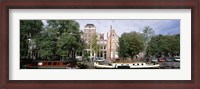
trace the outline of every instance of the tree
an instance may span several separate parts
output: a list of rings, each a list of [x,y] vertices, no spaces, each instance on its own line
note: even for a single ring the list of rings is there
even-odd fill
[[[147,54],[150,55],[157,55],[159,57],[163,55],[164,57],[164,55],[167,56],[179,55],[180,53],[180,35],[176,34],[178,35],[158,35],[154,37],[151,38],[153,39],[149,42],[149,46],[147,48]]]
[[[75,52],[78,50],[82,50],[83,48],[83,41],[81,39],[81,33],[79,28],[79,24],[76,21],[72,20],[48,20],[47,22],[48,24],[45,30],[42,32],[43,36],[41,36],[40,46],[41,52],[40,50],[41,55],[48,55],[55,56],[53,55],[68,56],[68,57],[70,56],[74,58],[75,56]],[[46,50],[46,52],[45,52],[41,50]],[[49,46],[45,46],[48,45],[49,43]]]
[[[43,24],[41,20],[20,20],[20,57],[27,57],[29,55],[28,52],[28,48],[29,44],[28,46],[28,41],[31,40],[34,42],[36,41],[35,37],[36,38],[38,37],[40,32],[43,28]]]
[[[143,31],[144,39],[147,44],[151,39],[154,35],[155,37],[155,32],[150,26],[146,26]]]
[[[41,33],[40,37],[36,40],[38,40],[38,45],[40,49],[39,50],[40,55],[43,59],[46,58],[44,59],[49,59],[50,61],[50,56],[55,54],[56,50],[55,52],[57,43],[56,41],[57,39],[57,30],[55,29],[49,28],[45,28],[47,29],[44,29]]]
[[[170,57],[170,56],[179,55],[180,53],[180,35],[176,35],[178,34],[174,35],[169,35],[167,36],[167,40],[168,46],[167,44],[168,48],[165,52],[166,52],[166,55]]]
[[[90,57],[89,59],[90,54],[88,53],[84,53],[83,57],[83,61],[90,61]]]
[[[123,33],[119,39],[119,56],[123,58],[131,57],[132,58],[140,52],[144,50],[144,36],[143,38],[142,34],[135,32],[131,32],[129,33]]]
[[[94,53],[94,61],[96,59],[96,55],[99,49],[99,45],[97,43],[98,39],[97,41],[97,35],[95,33],[92,37],[91,42],[91,46]]]
[[[146,55],[146,50],[148,46],[148,44],[151,40],[152,37],[155,36],[155,31],[149,26],[145,26],[147,27],[144,27],[143,33],[145,42],[144,55]]]

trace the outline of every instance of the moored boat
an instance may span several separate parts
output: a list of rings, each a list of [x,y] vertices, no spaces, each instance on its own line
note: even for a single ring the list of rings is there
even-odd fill
[[[25,65],[23,66],[27,69],[72,69],[77,68],[75,63],[74,62],[60,61],[41,61],[37,62],[33,62]]]
[[[66,69],[67,68],[67,64],[63,61],[40,61],[42,62],[38,62],[38,68],[41,69]]]
[[[100,68],[105,69],[109,69],[116,68],[110,64],[101,64],[98,62],[94,62],[94,66],[95,68],[99,68],[102,69]]]
[[[114,68],[119,69],[130,69],[128,68],[133,69],[145,69],[154,68],[158,68],[161,66],[157,63],[149,63],[149,64],[144,62],[140,62],[128,63],[117,63],[103,64],[97,63],[99,62],[94,62],[94,67],[97,68],[101,68],[105,69],[103,68],[112,69],[116,69]]]

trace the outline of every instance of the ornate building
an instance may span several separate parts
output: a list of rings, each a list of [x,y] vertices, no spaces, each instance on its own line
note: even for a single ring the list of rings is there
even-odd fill
[[[106,59],[106,55],[107,47],[106,49],[107,44],[107,40],[104,38],[104,34],[103,33],[99,33],[98,35],[98,39],[97,43],[99,46],[99,51],[97,55],[97,57],[101,57],[105,59]]]
[[[96,34],[96,28],[94,24],[86,24],[86,26],[84,28],[83,37],[84,41],[86,44],[86,48],[84,52],[85,53],[86,53],[90,54],[90,58],[91,56],[92,58],[93,54],[91,46],[91,41],[92,37]]]
[[[108,37],[108,33],[107,36],[108,40],[107,41],[107,59],[110,60],[114,60],[118,58],[118,53],[119,41],[119,37],[116,33],[114,29],[113,29],[111,25],[110,29],[110,33]]]
[[[91,45],[92,37],[95,35],[97,35],[98,53],[97,51],[96,57],[100,57],[106,59],[113,60],[117,58],[118,58],[118,50],[117,50],[119,46],[118,41],[119,43],[119,38],[114,29],[113,30],[111,25],[110,32],[110,33],[109,37],[107,33],[107,41],[104,37],[104,33],[98,33],[96,32],[96,28],[94,24],[88,24],[84,27],[84,31],[82,37],[82,38],[86,44],[86,50],[85,48],[84,53],[88,53],[90,55],[90,59],[92,57],[94,57],[94,55]]]

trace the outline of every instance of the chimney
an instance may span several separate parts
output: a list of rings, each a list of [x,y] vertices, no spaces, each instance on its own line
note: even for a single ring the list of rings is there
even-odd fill
[[[110,27],[111,31],[112,29],[112,24]]]

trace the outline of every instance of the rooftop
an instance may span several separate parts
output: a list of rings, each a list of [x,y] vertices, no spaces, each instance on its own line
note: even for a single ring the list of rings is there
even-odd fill
[[[86,27],[95,27],[95,25],[93,24],[86,24],[85,28]]]

